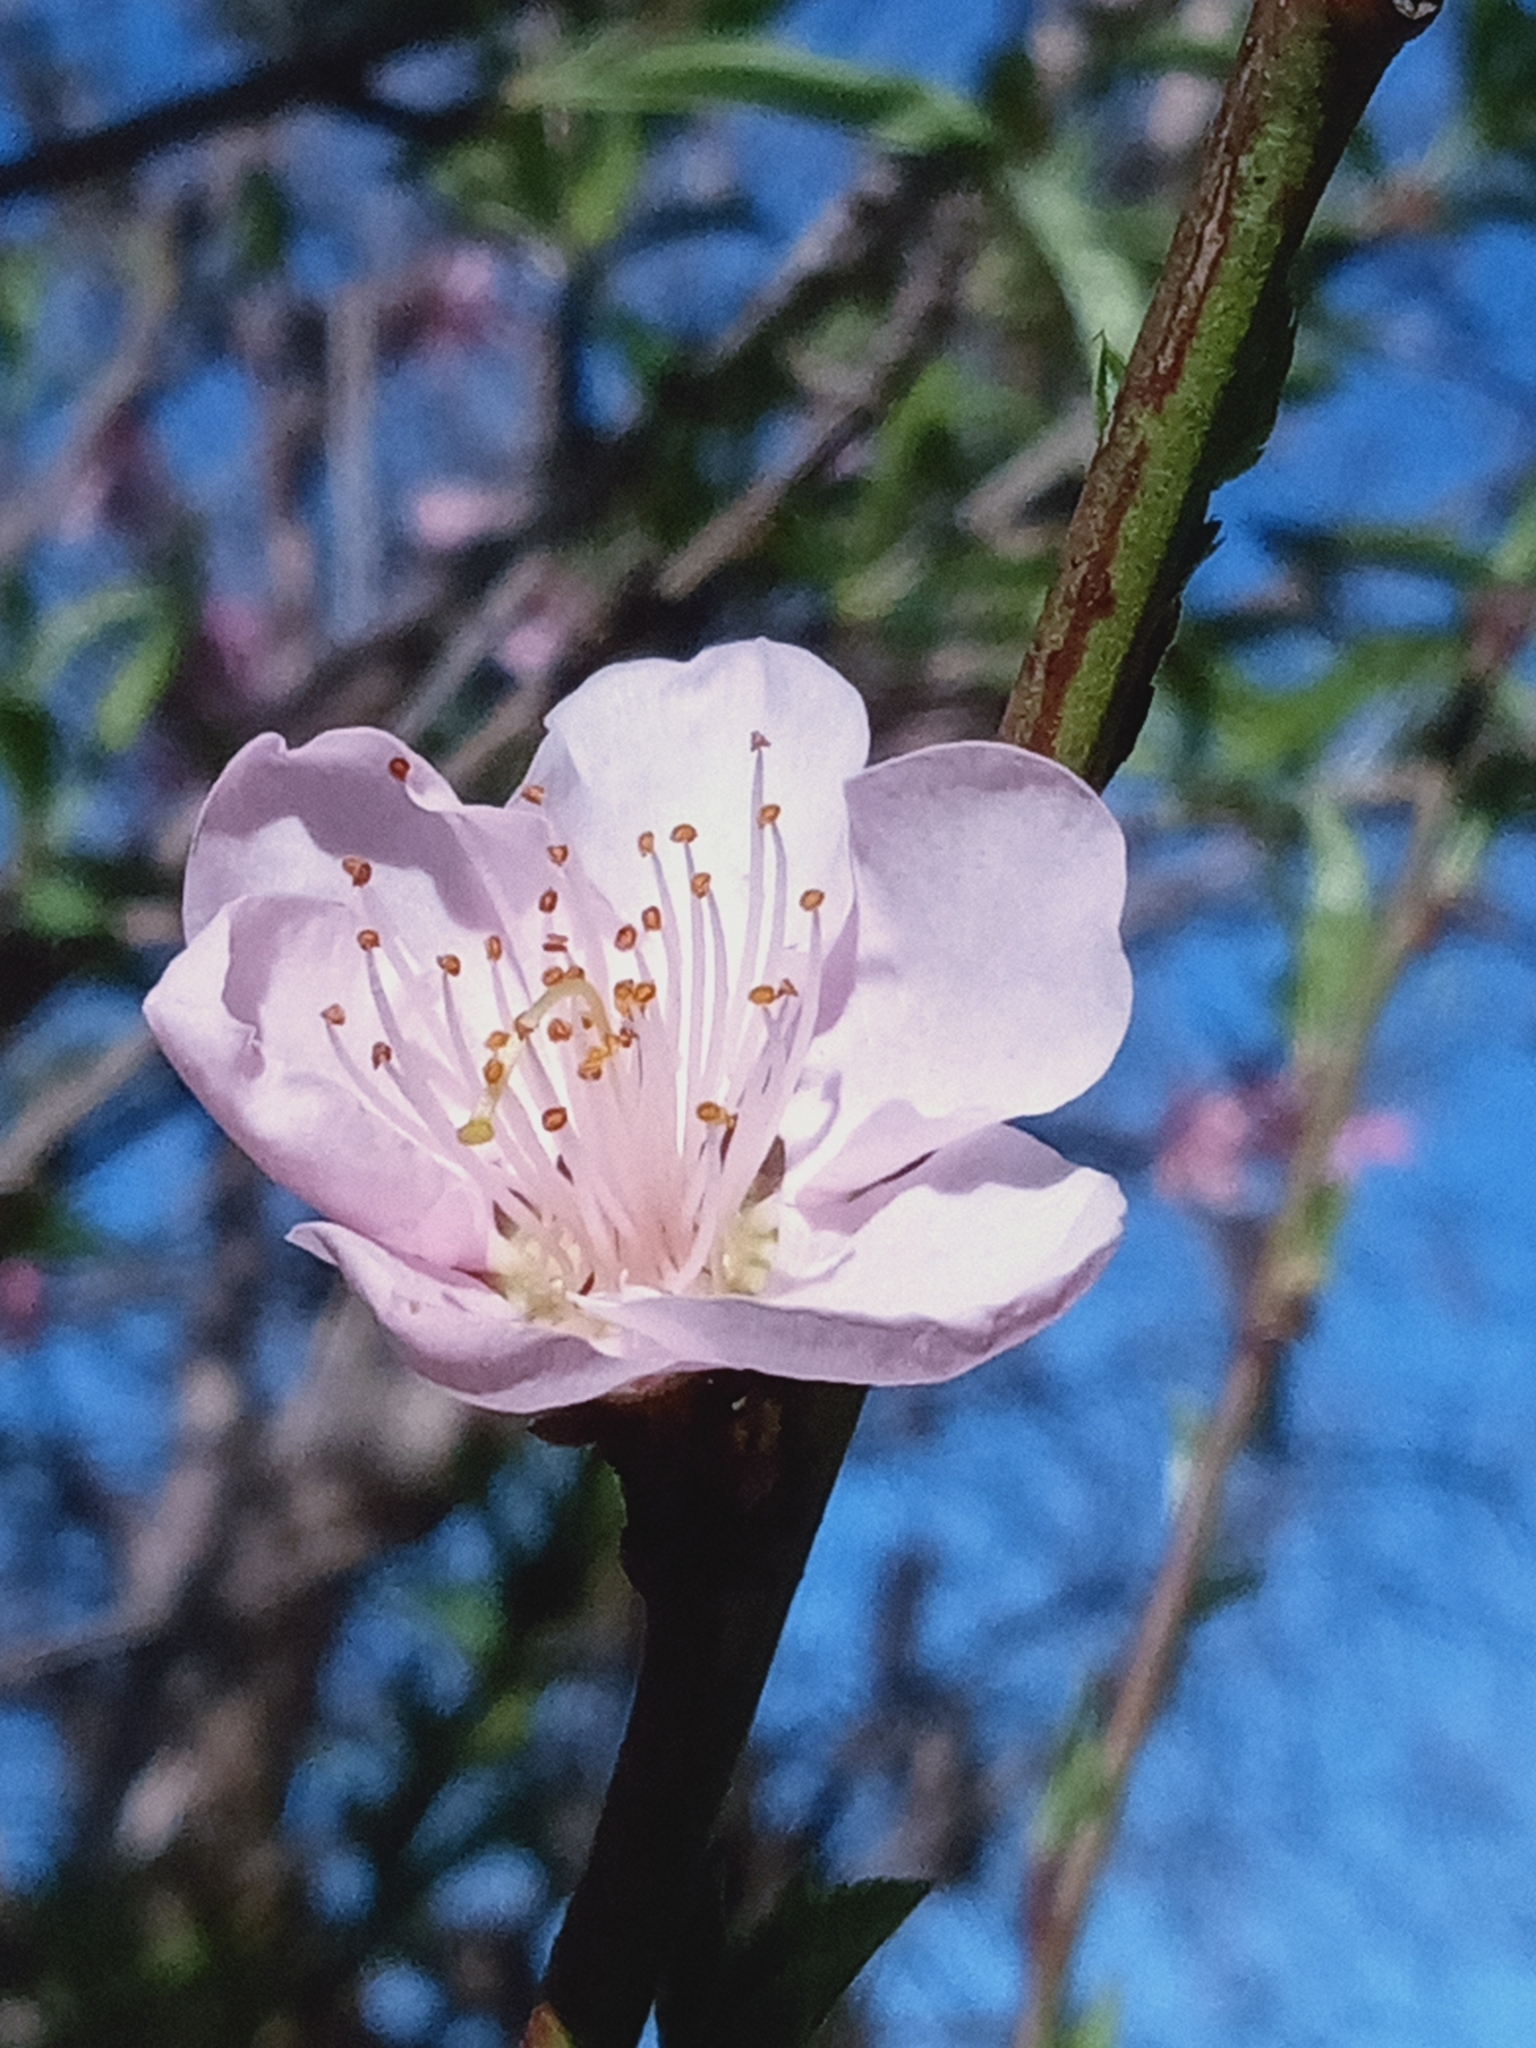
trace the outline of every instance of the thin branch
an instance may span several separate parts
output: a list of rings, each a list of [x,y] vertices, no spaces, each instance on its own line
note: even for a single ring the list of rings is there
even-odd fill
[[[1337,1040],[1298,1077],[1305,1092],[1302,1122],[1280,1209],[1267,1230],[1246,1295],[1237,1340],[1217,1405],[1198,1447],[1158,1572],[1131,1641],[1098,1742],[1099,1792],[1094,1811],[1059,1850],[1031,1871],[1027,1911],[1032,1977],[1030,2000],[1013,2036],[1014,2048],[1055,2048],[1063,2036],[1072,1962],[1096,1884],[1116,1835],[1129,1780],[1182,1657],[1220,1524],[1227,1479],[1266,1410],[1289,1349],[1306,1327],[1326,1273],[1319,1217],[1338,1196],[1333,1160],[1336,1141],[1355,1103],[1362,1067],[1383,1007],[1411,957],[1422,947],[1449,903],[1443,861],[1456,813],[1448,775],[1427,769],[1421,781],[1412,846],[1356,988],[1351,1013]]]
[[[146,160],[166,150],[222,130],[267,120],[304,106],[329,105],[362,119],[399,127],[398,111],[381,106],[368,92],[369,74],[380,62],[407,50],[458,40],[470,30],[466,13],[450,8],[390,9],[358,34],[258,66],[226,84],[163,102],[131,117],[76,134],[52,138],[0,165],[0,204],[28,194],[53,193],[106,179],[121,179]],[[463,110],[454,109],[455,122],[463,121]]]
[[[28,1104],[11,1127],[0,1136],[0,1194],[13,1193],[27,1186],[45,1159],[91,1114],[104,1104],[146,1064],[155,1047],[147,1030],[141,1024],[87,1062],[70,1065],[61,1076]]]

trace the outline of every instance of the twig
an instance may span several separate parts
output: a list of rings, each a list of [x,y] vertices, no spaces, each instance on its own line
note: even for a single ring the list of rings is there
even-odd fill
[[[1098,1744],[1098,1793],[1093,1812],[1058,1851],[1031,1872],[1027,1914],[1032,1980],[1030,1999],[1013,2036],[1014,2048],[1056,2048],[1062,2036],[1072,1961],[1095,1885],[1112,1845],[1130,1776],[1177,1669],[1220,1522],[1227,1477],[1265,1411],[1285,1356],[1305,1327],[1325,1276],[1326,1247],[1319,1213],[1337,1199],[1338,1185],[1332,1162],[1336,1140],[1355,1102],[1362,1066],[1382,1009],[1409,959],[1422,946],[1448,902],[1442,860],[1455,810],[1448,776],[1426,770],[1407,859],[1356,988],[1351,1013],[1335,1042],[1297,1077],[1304,1092],[1302,1120],[1280,1209],[1267,1230],[1243,1306],[1239,1333],[1215,1412],[1203,1432],[1156,1577],[1121,1670]]]
[[[1272,422],[1289,354],[1291,315],[1286,286],[1288,269],[1340,155],[1389,61],[1434,18],[1440,0],[1256,0],[1237,63],[1206,145],[1196,182],[1068,532],[1061,566],[1005,714],[1003,737],[1062,760],[1101,787],[1124,759],[1146,715],[1155,670],[1176,629],[1183,587],[1211,542],[1206,510],[1213,487],[1254,460]]]
[[[45,1158],[90,1114],[105,1103],[145,1065],[155,1046],[146,1028],[137,1026],[88,1062],[69,1066],[62,1076],[27,1105],[10,1129],[0,1136],[0,1194],[14,1193],[27,1185]]]
[[[121,179],[153,155],[224,129],[264,121],[299,107],[330,104],[361,119],[398,126],[397,114],[368,95],[368,76],[375,66],[403,51],[459,39],[470,31],[471,22],[459,9],[395,8],[350,38],[323,43],[274,62],[258,66],[228,84],[169,100],[128,118],[76,134],[56,137],[0,164],[0,204],[24,195],[57,192],[105,179]]]

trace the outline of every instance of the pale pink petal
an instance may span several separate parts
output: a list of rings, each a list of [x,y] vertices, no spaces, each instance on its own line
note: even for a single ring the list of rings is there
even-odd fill
[[[290,1242],[338,1267],[347,1282],[409,1351],[414,1367],[428,1379],[478,1406],[527,1415],[596,1398],[632,1381],[645,1367],[598,1353],[588,1342],[521,1319],[498,1294],[479,1281],[393,1254],[362,1235],[330,1223],[312,1221],[289,1232]]]
[[[848,786],[857,904],[856,955],[842,974],[823,985],[823,1028],[813,1043],[786,1139],[791,1149],[791,1187],[858,1188],[962,1134],[1008,1117],[1045,1112],[1077,1096],[1103,1073],[1124,1035],[1131,1001],[1130,973],[1117,933],[1124,892],[1124,849],[1119,828],[1099,798],[1068,771],[1032,753],[976,741],[926,749],[869,769]]]
[[[1065,1311],[1091,1284],[1119,1241],[1124,1205],[1117,1185],[1105,1175],[1072,1166],[1037,1141],[1007,1126],[993,1126],[952,1144],[887,1185],[850,1202],[824,1204],[813,1236],[787,1232],[764,1295],[691,1298],[640,1292],[605,1306],[605,1314],[680,1360],[750,1369],[784,1377],[880,1384],[930,1382],[952,1377],[1023,1341]]]
[[[323,1212],[400,1249],[448,1267],[484,1263],[490,1200],[477,1189],[466,1149],[455,1144],[449,1114],[437,1141],[400,1097],[392,1067],[374,1069],[370,1053],[381,1032],[372,1010],[366,956],[356,944],[354,921],[343,907],[273,896],[243,899],[219,912],[169,968],[145,1002],[146,1018],[174,1068],[222,1127],[271,1177]],[[321,1013],[338,1004],[347,1021],[338,1029]],[[474,1099],[472,1085],[465,1083],[465,1111]]]
[[[305,895],[362,909],[368,897],[343,862],[367,862],[371,888],[387,897],[390,913],[430,935],[449,924],[486,934],[502,927],[508,890],[520,876],[528,879],[516,903],[527,911],[544,875],[546,833],[528,808],[464,807],[438,771],[384,732],[355,727],[329,732],[292,751],[273,733],[248,742],[220,777],[203,808],[188,863],[183,908],[186,936],[193,938],[223,905],[246,895]],[[405,763],[404,777],[391,772],[391,763]]]
[[[686,664],[650,658],[601,670],[547,716],[548,733],[529,771],[529,782],[543,788],[550,828],[617,913],[628,918],[648,899],[649,865],[636,854],[639,834],[650,831],[670,858],[669,833],[680,824],[694,827],[694,863],[708,873],[732,938],[742,929],[757,809],[754,775],[761,771],[763,802],[776,803],[793,901],[807,888],[825,891],[825,928],[836,932],[848,911],[845,781],[862,767],[868,751],[868,720],[857,692],[824,663],[802,650],[762,640],[710,649]],[[754,734],[769,743],[754,749]]]

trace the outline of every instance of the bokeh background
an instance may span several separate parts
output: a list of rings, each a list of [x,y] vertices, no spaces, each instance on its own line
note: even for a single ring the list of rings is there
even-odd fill
[[[4,0],[0,42],[0,2047],[512,2043],[616,1748],[637,1638],[605,1472],[415,1383],[324,1270],[282,1241],[300,1211],[227,1147],[147,1045],[136,1006],[176,942],[179,868],[202,791],[250,733],[385,723],[484,798],[513,786],[549,703],[601,661],[762,632],[815,645],[866,692],[881,752],[994,730],[1242,22],[1230,0],[804,0],[587,0],[511,9],[487,0]],[[1536,594],[1536,20],[1510,0],[1454,0],[1384,83],[1298,266],[1299,343],[1280,421],[1260,465],[1217,496],[1223,540],[1199,575],[1150,725],[1112,793],[1131,840],[1136,1022],[1112,1075],[1041,1130],[1127,1186],[1127,1242],[1097,1291],[1049,1336],[950,1387],[873,1397],[789,1625],[721,1855],[726,1888],[748,1914],[794,1863],[936,1881],[826,2035],[844,2044],[1002,2045],[1019,2004],[1025,1847],[1145,1591],[1294,1137],[1293,1000],[1325,907],[1398,871],[1413,777],[1474,745],[1465,879],[1390,1000],[1336,1164],[1345,1210],[1328,1283],[1235,1489],[1221,1553],[1229,1599],[1202,1624],[1140,1773],[1081,1961],[1101,2043],[1523,2047],[1536,2031],[1536,1169],[1536,866],[1528,630]],[[954,1039],[1004,1028],[978,976],[932,1024]]]

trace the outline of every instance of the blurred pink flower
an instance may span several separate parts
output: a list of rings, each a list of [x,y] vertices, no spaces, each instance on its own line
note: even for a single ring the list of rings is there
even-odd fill
[[[1067,1163],[1002,1119],[1051,1109],[1087,1088],[1112,1058],[1129,1016],[1129,972],[1116,932],[1123,890],[1122,836],[1102,801],[1068,772],[1033,755],[987,742],[939,746],[866,769],[867,723],[858,693],[809,653],[763,642],[607,668],[555,708],[527,781],[503,809],[461,804],[436,770],[380,731],[334,731],[292,752],[270,734],[240,752],[209,796],[187,869],[184,914],[189,943],[146,1002],[152,1029],[191,1089],[253,1158],[322,1213],[293,1239],[339,1267],[430,1377],[472,1401],[524,1413],[574,1403],[665,1372],[725,1367],[859,1383],[946,1379],[1031,1335],[1086,1289],[1118,1242],[1123,1204],[1113,1180]]]
[[[1176,1100],[1165,1117],[1154,1167],[1154,1185],[1164,1199],[1228,1215],[1259,1213],[1270,1205],[1274,1190],[1265,1184],[1266,1171],[1287,1162],[1299,1134],[1301,1105],[1293,1077],[1285,1073],[1226,1090],[1202,1090]],[[1330,1166],[1337,1181],[1350,1183],[1368,1166],[1406,1164],[1413,1150],[1411,1121],[1396,1111],[1362,1111],[1348,1117],[1335,1142]]]

